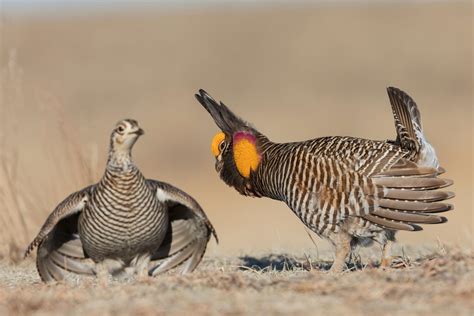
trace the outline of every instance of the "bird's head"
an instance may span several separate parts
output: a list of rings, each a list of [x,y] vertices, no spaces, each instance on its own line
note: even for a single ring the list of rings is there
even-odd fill
[[[262,141],[267,139],[255,129],[231,112],[228,107],[221,102],[218,103],[202,89],[194,96],[208,112],[214,120],[221,131],[214,136],[211,143],[211,151],[216,160],[215,167],[220,176],[223,181],[237,189],[241,193],[247,195],[255,195],[250,181],[253,175],[258,169],[262,159]]]
[[[125,119],[118,122],[114,128],[111,135],[111,151],[118,153],[130,153],[133,146],[139,137],[144,134],[143,129],[139,126],[137,121],[132,119]]]

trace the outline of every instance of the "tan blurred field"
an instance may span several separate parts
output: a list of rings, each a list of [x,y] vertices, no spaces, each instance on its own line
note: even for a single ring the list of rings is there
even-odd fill
[[[387,305],[395,314],[397,302],[405,302],[414,309],[399,310],[405,315],[435,311],[444,315],[454,305],[458,314],[469,314],[472,310],[472,298],[473,188],[473,64],[472,3],[454,1],[426,4],[390,4],[267,6],[171,10],[152,8],[125,11],[44,15],[17,15],[2,10],[0,22],[0,222],[0,257],[16,259],[56,204],[70,193],[100,178],[105,163],[109,134],[116,121],[126,117],[136,118],[147,133],[135,147],[134,158],[146,176],[170,182],[190,193],[200,202],[216,228],[221,241],[218,246],[211,242],[206,263],[192,279],[170,277],[129,288],[114,287],[111,292],[78,288],[68,291],[31,284],[38,281],[31,260],[17,267],[1,261],[0,313],[59,312],[73,305],[78,313],[103,311],[111,314],[132,312],[145,314],[153,311],[151,303],[161,293],[148,291],[150,287],[162,289],[166,297],[178,302],[183,294],[186,302],[168,311],[162,304],[156,312],[180,314],[192,310],[197,314],[285,313],[324,312],[320,308],[329,304],[335,314],[348,313],[341,304],[342,298],[355,299],[358,313],[380,313]],[[302,255],[327,251],[328,243],[315,237],[318,249],[313,244],[304,227],[285,205],[268,199],[244,198],[219,180],[214,170],[214,161],[209,148],[211,138],[217,130],[212,120],[194,99],[193,94],[200,88],[204,88],[275,141],[301,140],[330,135],[348,135],[377,139],[392,139],[395,134],[389,103],[384,88],[389,85],[398,86],[411,94],[420,106],[426,135],[436,149],[449,178],[455,179],[455,211],[448,214],[449,222],[417,233],[400,233],[396,254],[401,255],[405,246],[410,247],[418,263],[408,270],[386,272],[360,271],[334,281],[330,276],[315,274],[304,281],[304,270],[294,274],[257,274],[231,271],[224,259],[246,254],[282,253]],[[445,257],[436,253],[434,262],[420,255],[424,246],[449,244],[463,250]],[[112,298],[145,292],[142,298],[136,295],[127,311],[120,303],[113,309]],[[374,287],[371,304],[364,306],[355,293],[364,293]],[[51,296],[63,299],[59,307],[50,304]],[[284,296],[278,305],[272,305],[279,290]],[[442,278],[432,277],[430,268],[441,272]],[[207,305],[212,297],[218,302],[211,308]],[[221,305],[229,296],[233,306]],[[312,304],[299,306],[299,300],[308,300]],[[205,299],[195,298],[197,288]],[[91,303],[88,295],[99,299]],[[223,273],[214,276],[212,269]]]

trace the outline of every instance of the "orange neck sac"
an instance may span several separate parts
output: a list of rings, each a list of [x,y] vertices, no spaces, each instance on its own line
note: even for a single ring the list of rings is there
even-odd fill
[[[258,151],[256,141],[256,137],[252,133],[244,132],[238,132],[234,134],[233,141],[233,155],[235,164],[241,176],[245,178],[249,178],[251,171],[256,171],[261,161],[261,157]]]

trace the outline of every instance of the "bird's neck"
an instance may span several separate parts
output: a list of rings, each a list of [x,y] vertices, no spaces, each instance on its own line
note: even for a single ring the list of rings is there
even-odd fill
[[[288,157],[285,157],[285,144],[275,143],[268,141],[262,146],[262,158],[259,167],[250,179],[251,186],[256,196],[266,197],[277,200],[284,201],[285,199],[284,184],[286,180],[282,175],[283,169],[281,164],[288,163]],[[279,163],[272,163],[275,159]]]
[[[134,163],[132,159],[131,150],[129,149],[116,149],[112,148],[109,153],[107,164],[107,168],[114,171],[120,171],[125,172],[133,170],[135,167]]]

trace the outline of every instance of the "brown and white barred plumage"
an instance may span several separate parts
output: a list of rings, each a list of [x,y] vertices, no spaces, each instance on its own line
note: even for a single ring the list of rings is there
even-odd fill
[[[445,223],[447,218],[433,214],[452,210],[452,205],[440,201],[453,197],[453,193],[434,190],[450,185],[452,181],[436,177],[442,172],[433,149],[423,136],[420,115],[415,103],[407,94],[396,88],[388,88],[397,130],[397,141],[376,141],[350,137],[324,137],[306,141],[289,143],[274,143],[235,115],[222,103],[218,104],[203,89],[196,97],[211,115],[217,124],[226,135],[224,142],[229,143],[219,147],[226,148],[216,158],[216,168],[225,182],[245,195],[271,198],[285,202],[307,227],[322,237],[328,238],[336,247],[336,258],[333,270],[343,269],[344,260],[352,248],[358,245],[369,245],[375,240],[384,246],[383,265],[389,258],[389,246],[397,230],[417,231],[422,229],[418,224]],[[260,162],[256,170],[251,170],[248,179],[238,175],[232,155],[234,135],[243,132],[254,136]]]
[[[109,157],[104,175],[98,183],[72,194],[57,206],[27,250],[26,255],[38,246],[37,269],[44,282],[63,279],[67,271],[79,274],[98,274],[101,267],[112,273],[122,270],[126,267],[134,267],[138,274],[155,275],[181,265],[181,273],[193,271],[203,256],[211,234],[215,235],[215,231],[198,203],[191,197],[182,191],[166,183],[147,179],[143,176],[131,159],[131,147],[143,132],[135,120],[124,120],[118,123],[111,136],[111,143]]]
[[[105,174],[96,186],[90,199],[83,211],[79,221],[79,231],[85,252],[96,262],[109,258],[119,258],[128,264],[139,253],[144,253],[155,247],[163,241],[168,225],[168,218],[167,207],[156,198],[156,191],[151,190],[146,180],[137,167],[133,165],[124,172],[121,168],[108,165]]]

